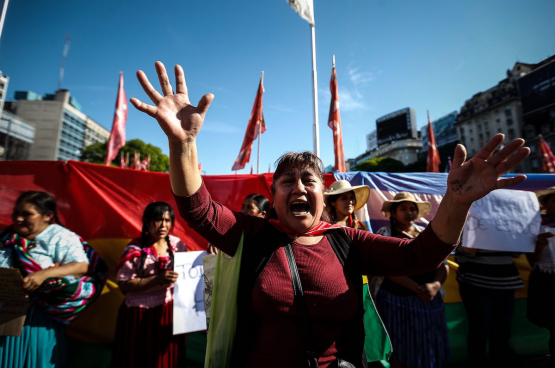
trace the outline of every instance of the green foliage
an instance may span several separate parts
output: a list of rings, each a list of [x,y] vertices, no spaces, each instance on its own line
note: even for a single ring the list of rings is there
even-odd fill
[[[363,162],[356,166],[357,171],[376,172],[406,172],[406,167],[402,162],[392,158],[386,157],[378,157]]]
[[[169,171],[169,157],[163,154],[161,148],[146,143],[139,139],[135,139],[127,142],[125,146],[119,151],[116,159],[112,162],[112,166],[119,166],[120,159],[120,155],[122,152],[124,156],[129,153],[130,164],[134,157],[134,153],[138,152],[142,160],[149,155],[151,156],[151,162],[150,171],[165,172]],[[81,157],[81,161],[90,163],[103,164],[106,156],[107,143],[94,143],[85,148]]]

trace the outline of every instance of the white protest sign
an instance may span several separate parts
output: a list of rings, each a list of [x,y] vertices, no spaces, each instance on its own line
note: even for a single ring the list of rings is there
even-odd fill
[[[206,255],[205,251],[197,251],[193,252],[179,252],[175,253],[174,264],[174,270],[180,274],[174,286],[173,326],[173,335],[206,330],[206,319],[204,299],[204,275],[202,257]]]
[[[535,241],[540,229],[541,218],[539,212],[539,205],[534,192],[503,189],[492,192],[485,197],[475,202],[471,207],[467,221],[464,227],[462,246],[466,247],[486,250],[520,252],[533,252],[535,247]]]

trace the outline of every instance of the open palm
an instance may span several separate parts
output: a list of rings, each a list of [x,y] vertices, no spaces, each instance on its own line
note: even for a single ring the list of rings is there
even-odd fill
[[[497,134],[471,159],[466,162],[466,149],[461,145],[457,145],[451,170],[448,177],[448,193],[458,202],[462,204],[469,205],[496,189],[504,188],[508,186],[517,185],[526,179],[526,175],[520,175],[510,178],[499,178],[512,169],[529,155],[530,151],[527,147],[522,147],[524,140],[520,139],[515,139],[498,152],[494,154],[493,153],[503,141],[504,137],[502,134]]]
[[[155,106],[144,103],[135,98],[131,98],[131,103],[139,110],[156,119],[167,136],[170,142],[184,142],[195,138],[201,129],[208,108],[214,97],[212,94],[207,94],[202,97],[196,107],[191,104],[189,98],[183,70],[179,65],[175,65],[176,91],[174,93],[165,68],[161,62],[157,61],[155,65],[162,91],[163,96],[153,87],[143,71],[137,71],[137,77],[146,94],[147,94]]]

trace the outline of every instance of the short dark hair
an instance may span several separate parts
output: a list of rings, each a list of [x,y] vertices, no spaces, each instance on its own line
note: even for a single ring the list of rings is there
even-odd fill
[[[58,215],[57,209],[57,205],[56,201],[53,196],[46,192],[42,191],[27,191],[20,195],[16,201],[16,205],[27,203],[32,205],[36,208],[39,213],[43,215],[47,215],[52,214],[56,224],[63,226],[60,221]]]
[[[281,156],[275,163],[276,167],[273,177],[273,181],[271,187],[272,194],[275,195],[275,184],[280,177],[286,172],[294,169],[305,168],[311,171],[320,178],[322,184],[324,181],[323,174],[324,168],[323,162],[314,154],[308,151],[303,152],[288,152]]]
[[[270,208],[270,201],[264,196],[260,194],[256,193],[252,193],[245,197],[245,201],[247,199],[252,199],[255,203],[255,204],[259,211],[261,213],[265,211],[268,212]]]

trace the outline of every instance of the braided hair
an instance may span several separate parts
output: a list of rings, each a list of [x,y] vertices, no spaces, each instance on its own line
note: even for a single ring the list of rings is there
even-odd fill
[[[331,204],[337,201],[341,194],[331,195],[327,197],[326,202],[326,207],[328,210],[330,217],[330,223],[336,223],[337,219],[337,213],[335,207]],[[348,227],[358,229],[356,228],[360,228],[357,216],[354,211],[352,214],[350,214],[346,222]],[[355,197],[355,205],[356,203],[356,195]]]
[[[53,196],[46,192],[42,191],[27,191],[20,195],[16,201],[16,206],[25,203],[33,205],[36,209],[41,215],[53,215],[52,219],[50,220],[50,224],[56,223],[61,226],[65,226],[61,222],[58,215],[57,209],[57,205],[56,201]]]
[[[391,237],[399,237],[400,234],[398,229],[397,220],[391,215],[396,212],[397,209],[401,202],[395,202],[397,203],[392,203],[389,210],[390,216],[390,221]]]
[[[141,246],[145,248],[151,245],[152,242],[150,237],[149,230],[149,225],[154,221],[158,221],[162,220],[165,213],[169,213],[171,224],[171,228],[173,228],[175,221],[175,216],[172,207],[168,204],[164,202],[153,202],[148,204],[143,213],[142,221],[141,242]],[[169,232],[165,238],[168,248],[168,252],[173,266],[174,254],[170,243]],[[142,264],[141,268],[145,266]]]

